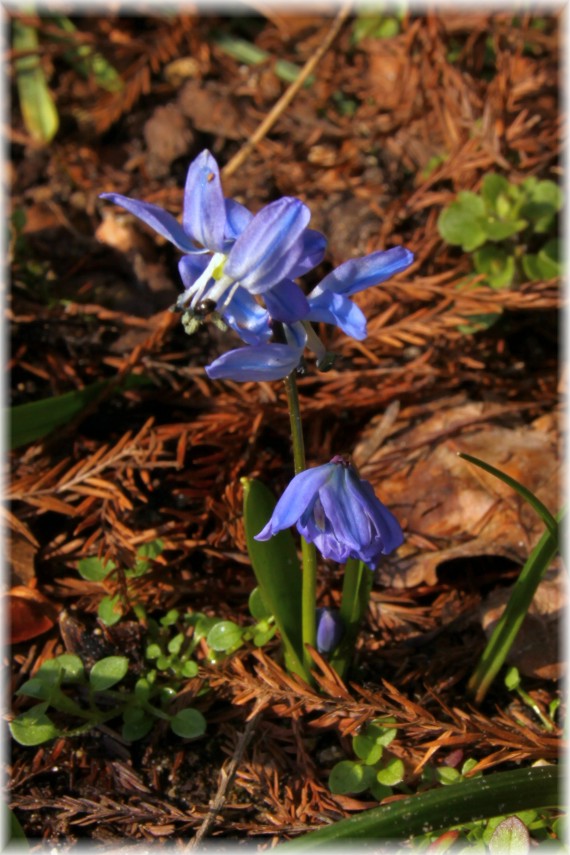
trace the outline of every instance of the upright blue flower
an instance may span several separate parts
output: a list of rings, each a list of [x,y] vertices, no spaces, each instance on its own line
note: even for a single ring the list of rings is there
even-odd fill
[[[254,539],[262,541],[268,540],[279,531],[294,525],[307,542],[314,544],[324,557],[342,563],[346,562],[349,558],[360,559],[372,569],[376,568],[382,555],[389,554],[403,543],[403,535],[400,525],[394,516],[377,498],[370,483],[360,478],[353,466],[337,455],[329,463],[302,472],[294,477],[277,503],[269,522]]]
[[[302,319],[309,311],[307,300],[297,285],[291,280],[313,268],[323,257],[326,244],[325,236],[307,227],[311,212],[298,198],[284,197],[265,206],[254,216],[244,206],[223,196],[218,166],[212,155],[206,149],[190,165],[184,191],[182,226],[172,215],[153,204],[141,202],[115,193],[104,193],[101,197],[121,206],[142,220],[185,253],[180,263],[180,271],[185,290],[178,300],[178,306],[199,314],[203,304],[223,315],[227,312],[227,321],[248,343],[257,343],[268,338],[270,313],[256,303],[255,296],[271,291],[276,305],[288,306],[283,319],[289,321]]]

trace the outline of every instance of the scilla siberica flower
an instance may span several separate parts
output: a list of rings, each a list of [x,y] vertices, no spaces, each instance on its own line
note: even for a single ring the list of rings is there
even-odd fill
[[[319,232],[307,228],[311,212],[298,198],[284,197],[262,208],[255,216],[239,203],[223,196],[218,166],[211,153],[205,150],[190,165],[184,191],[182,225],[170,214],[157,206],[114,193],[103,193],[101,197],[121,206],[149,225],[184,253],[178,267],[186,291],[177,300],[177,308],[188,310],[187,323],[215,310],[248,344],[259,345],[272,336],[271,315],[255,298],[271,290],[277,320],[287,323],[297,321],[309,313],[309,307],[305,296],[293,279],[310,270],[322,260],[327,241]]]
[[[377,498],[370,483],[360,478],[353,466],[340,456],[335,456],[329,463],[303,471],[294,477],[277,503],[270,519],[261,532],[255,536],[255,540],[266,541],[280,531],[294,525],[305,540],[314,544],[323,557],[342,563],[351,558],[360,559],[372,569],[376,568],[382,555],[389,554],[403,543],[403,535],[400,525],[394,516]]]

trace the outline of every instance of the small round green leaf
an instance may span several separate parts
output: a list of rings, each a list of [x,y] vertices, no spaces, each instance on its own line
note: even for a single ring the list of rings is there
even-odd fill
[[[340,795],[349,794],[357,794],[364,791],[370,787],[375,779],[375,770],[370,766],[366,766],[356,761],[344,760],[336,764],[330,772],[328,780],[328,786],[332,793]]]
[[[63,670],[62,682],[73,682],[81,679],[84,673],[84,668],[83,663],[79,656],[72,654],[63,654],[55,658]]]
[[[120,620],[122,616],[121,599],[119,595],[104,597],[100,602],[98,608],[98,615],[103,622],[108,626],[111,626],[115,624]]]
[[[202,736],[205,732],[207,723],[204,717],[199,711],[188,708],[177,713],[170,721],[170,727],[175,734],[181,737],[193,739]]]
[[[162,654],[162,650],[160,646],[156,643],[152,643],[147,646],[145,653],[146,658],[151,660],[159,658]]]
[[[187,678],[191,678],[195,677],[198,673],[199,668],[197,663],[193,660],[189,660],[183,663],[182,670],[182,675]]]
[[[231,621],[220,621],[213,626],[208,633],[206,641],[209,647],[216,652],[223,652],[233,650],[241,644],[243,631],[238,625]]]
[[[139,718],[132,721],[125,721],[121,731],[123,739],[130,741],[135,741],[144,737],[149,733],[153,726],[154,720],[152,717],[145,714]]]
[[[248,607],[251,615],[258,621],[260,621],[271,617],[271,612],[264,601],[259,587],[255,587],[250,594],[248,601]]]
[[[383,746],[377,742],[376,735],[371,728],[367,728],[364,733],[355,735],[352,741],[352,745],[355,755],[367,765],[372,765],[378,762],[382,756],[383,750]]]
[[[437,224],[440,235],[448,244],[461,246],[464,250],[468,252],[473,250],[485,243],[487,236],[484,227],[487,217],[484,201],[481,197],[470,191],[463,191],[458,194],[457,199],[453,202],[440,213]]]
[[[98,557],[94,556],[82,559],[78,563],[77,568],[80,575],[86,580],[94,582],[102,582],[116,566],[113,561],[104,562]]]
[[[389,760],[377,773],[376,778],[379,783],[388,787],[392,787],[398,784],[404,779],[405,769],[403,762],[398,758],[394,757]]]
[[[185,638],[184,633],[178,633],[169,641],[168,645],[168,649],[169,653],[174,654],[178,654],[184,642]]]
[[[102,691],[110,688],[124,678],[128,670],[129,661],[126,657],[120,656],[111,656],[98,661],[91,670],[89,676],[89,681],[92,687],[96,691]]]
[[[53,723],[45,713],[46,704],[40,704],[17,717],[10,723],[9,728],[13,738],[20,744],[26,746],[35,746],[60,736],[61,732]]]
[[[446,785],[458,783],[461,779],[461,774],[457,769],[447,766],[441,766],[436,769],[436,774],[438,779],[441,784]]]
[[[172,626],[176,623],[180,616],[180,612],[176,609],[170,609],[160,620],[160,624],[164,627]]]
[[[392,717],[388,717],[381,719],[374,719],[370,725],[376,728],[376,740],[380,745],[387,746],[395,739],[398,733],[397,728],[388,727],[387,725],[395,723],[396,720]]]
[[[525,855],[529,852],[530,846],[530,838],[529,833],[524,823],[516,816],[510,816],[500,822],[489,841],[488,846],[491,855]]]

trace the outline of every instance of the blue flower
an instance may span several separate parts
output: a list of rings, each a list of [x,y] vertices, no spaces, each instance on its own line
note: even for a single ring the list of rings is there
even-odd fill
[[[327,608],[318,608],[316,616],[316,647],[319,653],[330,653],[337,646],[343,635],[344,629],[338,610]]]
[[[248,339],[240,332],[242,339],[254,347],[239,348],[225,353],[205,369],[211,379],[230,379],[236,381],[281,379],[297,367],[307,346],[316,354],[318,367],[328,364],[326,349],[311,326],[311,322],[323,322],[336,325],[353,338],[363,340],[366,336],[366,318],[358,307],[348,297],[381,282],[406,269],[414,260],[413,252],[399,246],[385,251],[380,251],[359,259],[349,260],[330,273],[305,298],[292,280],[285,280],[263,295],[267,309],[267,325],[263,332],[268,333],[263,341]],[[286,343],[269,344],[271,318],[282,323]],[[243,326],[254,324],[253,312]]]
[[[370,483],[360,478],[353,466],[337,455],[329,463],[302,472],[294,477],[277,503],[269,522],[254,539],[262,541],[268,540],[279,531],[294,525],[307,542],[313,543],[324,557],[342,563],[351,558],[360,559],[372,569],[376,568],[382,555],[389,554],[403,543],[403,535],[400,525],[394,516],[377,498]]]
[[[101,197],[121,206],[142,220],[185,253],[180,269],[186,291],[178,299],[178,306],[199,314],[201,304],[212,306],[222,315],[228,309],[228,323],[240,332],[242,325],[245,330],[245,341],[251,340],[251,334],[261,322],[260,313],[244,295],[256,296],[273,289],[276,300],[287,301],[293,293],[291,286],[298,291],[295,305],[288,316],[298,320],[309,312],[308,302],[296,284],[281,284],[303,274],[318,264],[324,255],[326,240],[320,233],[307,228],[310,217],[310,210],[296,197],[284,197],[265,206],[254,216],[240,204],[223,196],[218,166],[212,155],[206,149],[190,165],[184,191],[182,226],[172,215],[153,204],[141,202],[115,193],[104,193]],[[237,311],[242,317],[242,324],[235,320],[236,308],[229,308],[235,295],[242,303]]]

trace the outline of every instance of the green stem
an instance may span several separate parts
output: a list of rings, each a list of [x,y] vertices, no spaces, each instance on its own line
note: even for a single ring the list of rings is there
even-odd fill
[[[360,559],[349,559],[345,565],[340,613],[344,629],[344,634],[339,646],[330,659],[330,664],[343,679],[351,663],[354,650],[354,645],[360,623],[368,603],[371,580],[371,572]]]
[[[303,663],[309,672],[313,661],[305,645],[316,646],[316,586],[317,568],[316,551],[314,546],[301,537],[303,570],[302,577],[302,628],[303,650]],[[306,465],[303,434],[298,392],[294,372],[285,379],[290,419],[295,476],[306,469]]]

